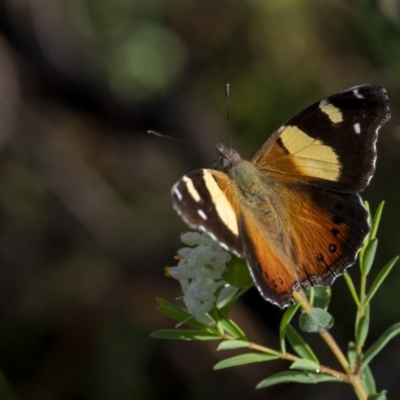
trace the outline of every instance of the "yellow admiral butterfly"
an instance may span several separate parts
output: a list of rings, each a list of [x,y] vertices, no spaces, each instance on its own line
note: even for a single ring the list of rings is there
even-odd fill
[[[292,292],[315,285],[329,285],[350,266],[355,262],[357,255],[370,228],[367,214],[358,193],[366,188],[375,170],[376,144],[379,129],[390,117],[389,102],[385,88],[372,85],[361,85],[335,94],[309,107],[287,122],[272,135],[255,153],[249,161],[243,160],[236,151],[221,144],[216,145],[222,170],[200,169],[183,176],[172,188],[173,207],[189,226],[206,232],[223,247],[246,259],[255,284],[265,299],[284,308],[292,302]]]

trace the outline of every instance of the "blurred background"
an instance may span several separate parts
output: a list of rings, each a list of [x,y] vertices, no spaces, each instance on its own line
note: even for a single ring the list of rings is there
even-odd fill
[[[187,228],[171,208],[170,186],[188,170],[213,166],[216,142],[227,141],[225,83],[230,82],[233,145],[246,159],[283,122],[313,102],[351,86],[370,82],[387,87],[391,103],[392,118],[379,133],[377,173],[363,196],[374,210],[381,200],[386,200],[379,238],[380,242],[373,275],[393,256],[400,253],[400,174],[400,3],[396,0],[345,1],[335,0],[274,1],[194,0],[1,0],[0,5],[0,363],[1,399],[67,400],[144,399],[293,399],[300,389],[306,399],[354,399],[350,386],[336,384],[304,385],[281,385],[258,391],[253,388],[262,379],[287,367],[286,363],[278,361],[213,372],[214,363],[234,353],[216,353],[216,342],[179,342],[150,339],[149,334],[154,330],[173,327],[175,323],[156,311],[156,296],[173,301],[181,295],[179,284],[163,275],[164,265],[174,265],[173,255],[181,245],[178,235]],[[253,340],[275,348],[281,311],[262,300],[253,288],[231,314]],[[400,320],[399,298],[400,270],[397,266],[372,305],[372,324],[369,345],[391,324]],[[389,398],[400,398],[400,338],[395,338],[371,364],[378,390],[389,389]],[[332,332],[343,347],[353,336],[354,306],[342,278],[334,284],[332,312],[337,320]],[[315,350],[322,353],[322,361],[337,366],[319,337],[311,337]],[[146,135],[149,128],[193,143],[183,144]],[[357,280],[356,266],[350,271]]]

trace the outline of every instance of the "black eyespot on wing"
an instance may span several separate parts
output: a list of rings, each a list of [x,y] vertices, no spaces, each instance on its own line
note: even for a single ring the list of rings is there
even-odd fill
[[[332,244],[329,245],[329,251],[332,253],[336,252],[337,248],[337,247],[336,245],[332,243]]]

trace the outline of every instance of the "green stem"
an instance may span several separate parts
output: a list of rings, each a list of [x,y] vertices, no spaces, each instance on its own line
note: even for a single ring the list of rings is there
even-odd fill
[[[341,365],[345,372],[346,379],[345,381],[351,384],[353,388],[360,400],[367,400],[367,394],[361,382],[359,373],[354,374],[352,373],[347,359],[338,345],[328,330],[325,329],[319,333],[322,338],[335,356]],[[309,302],[304,292],[302,291],[300,292],[295,292],[293,295],[296,301],[300,302],[301,306],[305,312],[309,312],[314,308]]]
[[[249,342],[248,345],[249,349],[256,350],[268,354],[274,355],[282,359],[288,360],[293,362],[301,359],[301,358],[288,352],[284,353],[275,350],[253,343]],[[319,365],[318,369],[323,373],[331,375],[337,377],[341,379],[346,383],[350,383],[349,377],[345,374],[339,371],[333,369],[327,366]]]

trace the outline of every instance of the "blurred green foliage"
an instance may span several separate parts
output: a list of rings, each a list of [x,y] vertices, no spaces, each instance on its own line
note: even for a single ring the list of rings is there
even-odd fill
[[[284,121],[313,102],[345,88],[366,82],[386,86],[391,101],[392,119],[383,127],[378,145],[378,162],[375,177],[364,195],[374,208],[382,198],[386,200],[376,264],[383,266],[388,257],[399,253],[399,207],[400,134],[399,125],[400,6],[396,0],[269,1],[199,0],[85,0],[5,1],[0,3],[0,319],[0,366],[18,399],[157,399],[244,398],[261,378],[279,371],[279,362],[270,370],[259,371],[248,366],[232,371],[210,371],[215,361],[211,345],[156,343],[147,334],[167,324],[157,313],[155,297],[172,298],[179,295],[179,286],[163,276],[163,265],[171,263],[184,225],[172,210],[169,193],[171,185],[188,170],[212,165],[216,152],[205,148],[227,139],[224,85],[230,82],[233,145],[246,158]],[[266,343],[277,341],[280,311],[262,301],[254,291],[235,312],[245,330]],[[398,320],[398,290],[400,271],[395,268],[385,290],[373,300],[370,340],[376,339],[384,327]],[[396,342],[372,368],[379,388],[386,387],[394,398],[400,394],[397,373]],[[334,296],[341,292],[339,317],[334,329],[353,332],[349,297],[341,279],[335,282]],[[310,400],[324,397],[328,386],[331,398],[345,398],[352,393],[326,385],[323,389],[302,389],[302,394]],[[252,398],[292,399],[298,386],[270,388]],[[182,145],[144,135],[148,128],[192,141],[194,145]]]

